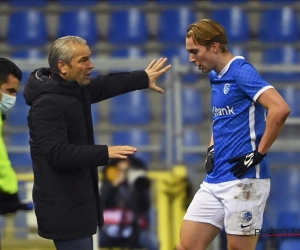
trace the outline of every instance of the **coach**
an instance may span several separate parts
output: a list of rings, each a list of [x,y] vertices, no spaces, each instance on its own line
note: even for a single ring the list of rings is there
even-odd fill
[[[155,84],[158,77],[169,69],[170,65],[163,68],[166,59],[153,60],[145,71],[138,71],[127,73],[117,73],[89,78],[94,66],[91,60],[91,51],[85,40],[75,36],[68,36],[57,39],[51,46],[48,58],[50,68],[41,68],[32,72],[25,87],[24,94],[27,104],[31,107],[28,117],[28,123],[30,134],[30,146],[34,177],[33,197],[38,226],[38,234],[43,238],[53,239],[56,249],[61,250],[71,249],[76,250],[92,250],[92,235],[96,233],[97,223],[100,228],[103,224],[102,210],[98,187],[98,181],[97,166],[106,165],[109,158],[125,158],[137,150],[131,146],[118,146],[94,145],[93,130],[91,111],[91,104],[131,91],[149,88],[161,93],[164,91]]]

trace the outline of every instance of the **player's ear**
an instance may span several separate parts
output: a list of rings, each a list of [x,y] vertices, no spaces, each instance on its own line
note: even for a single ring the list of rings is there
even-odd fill
[[[212,52],[216,54],[218,52],[219,48],[219,43],[215,42],[213,42],[211,46],[211,48]]]

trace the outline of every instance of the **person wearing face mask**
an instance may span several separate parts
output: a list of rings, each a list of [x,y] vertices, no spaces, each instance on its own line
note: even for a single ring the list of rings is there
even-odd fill
[[[0,58],[0,112],[1,116],[0,123],[0,215],[4,215],[10,213],[14,213],[20,210],[32,210],[32,204],[30,201],[29,203],[20,201],[18,193],[18,182],[16,174],[12,167],[9,159],[4,141],[2,137],[2,132],[3,122],[6,118],[6,114],[12,109],[16,101],[16,94],[19,89],[19,84],[22,78],[22,73],[20,69],[11,61],[4,58]]]

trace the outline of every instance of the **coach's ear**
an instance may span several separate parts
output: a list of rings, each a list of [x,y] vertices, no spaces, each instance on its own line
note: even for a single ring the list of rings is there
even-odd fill
[[[66,74],[67,72],[67,70],[69,67],[65,62],[60,60],[58,63],[58,67],[59,71],[63,74]]]

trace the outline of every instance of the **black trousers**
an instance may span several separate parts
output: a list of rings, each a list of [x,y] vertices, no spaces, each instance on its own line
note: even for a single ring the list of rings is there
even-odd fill
[[[79,239],[67,240],[53,240],[56,248],[56,250],[93,250],[93,240],[92,236],[88,237]]]

